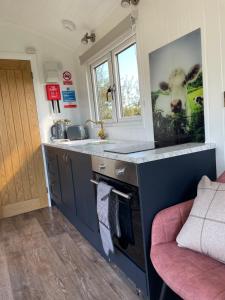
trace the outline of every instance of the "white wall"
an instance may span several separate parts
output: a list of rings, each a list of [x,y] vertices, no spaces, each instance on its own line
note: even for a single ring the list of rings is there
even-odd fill
[[[169,1],[163,0],[141,0],[138,8],[139,12],[137,28],[137,36],[141,92],[142,100],[144,111],[143,125],[138,127],[106,127],[110,138],[139,139],[149,140],[153,139],[153,128],[152,121],[150,75],[148,54],[152,51],[200,27],[202,34],[202,46],[203,64],[205,107],[206,137],[207,142],[215,142],[217,146],[217,165],[218,173],[220,173],[225,169],[224,138],[224,117],[223,94],[225,87],[225,4],[224,0],[173,0]],[[85,68],[80,66],[78,60],[76,62],[76,69],[80,74],[78,84],[79,88],[78,92],[81,105],[81,118],[85,121],[89,116],[88,101],[88,97],[86,85]],[[98,32],[98,38],[105,34],[104,28],[110,29],[124,17],[124,14],[129,12],[121,8],[121,12],[115,11]],[[84,51],[83,47],[77,55]]]
[[[46,100],[44,82],[43,63],[46,61],[57,61],[62,65],[62,69],[59,74],[61,74],[63,70],[68,70],[72,72],[73,76],[73,80],[76,86],[74,59],[74,52],[70,49],[63,46],[54,41],[30,31],[26,28],[20,27],[7,23],[0,23],[0,58],[21,58],[25,57],[25,47],[32,46],[36,48],[37,52],[36,54],[31,56],[34,68],[34,80],[36,89],[35,90],[37,106],[41,137],[43,142],[48,140],[50,132],[49,129],[53,122],[53,118],[68,118],[72,120],[76,123],[80,123],[80,117],[79,108],[73,109],[63,109],[62,101],[61,103],[62,113],[53,116],[51,108],[51,103]]]

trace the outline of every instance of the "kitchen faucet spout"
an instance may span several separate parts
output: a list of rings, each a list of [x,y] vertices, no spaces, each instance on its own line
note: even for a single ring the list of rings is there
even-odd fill
[[[104,129],[103,122],[102,120],[96,121],[94,121],[90,119],[86,120],[85,124],[92,123],[96,125],[100,125],[101,127],[102,128],[98,131],[97,135],[98,133],[98,135],[101,139],[105,139],[106,138],[106,134]]]

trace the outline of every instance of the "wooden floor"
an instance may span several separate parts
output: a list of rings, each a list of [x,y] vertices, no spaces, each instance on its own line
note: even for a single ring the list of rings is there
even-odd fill
[[[128,284],[127,280],[106,262],[62,215],[56,208],[46,208],[37,211],[6,219],[0,221],[0,300],[6,300],[11,299],[20,300],[30,300],[34,299],[55,300],[71,299],[76,300],[84,299],[99,300],[116,300],[118,299],[129,300],[141,299],[136,295],[132,286]]]

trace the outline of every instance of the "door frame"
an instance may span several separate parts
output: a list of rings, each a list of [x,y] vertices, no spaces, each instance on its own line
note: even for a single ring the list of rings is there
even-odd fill
[[[40,88],[42,87],[38,70],[38,62],[37,55],[35,54],[31,54],[12,52],[1,52],[0,50],[0,59],[6,59],[23,60],[30,61],[32,74],[33,74],[33,79],[34,93],[37,112],[37,114],[39,129],[41,144],[44,140],[44,139],[42,135],[42,129],[40,126],[40,118],[41,114],[40,112],[41,106],[41,102],[44,98],[44,90]],[[42,145],[41,147],[44,166],[45,180],[46,186],[48,189],[48,204],[50,208],[51,204],[49,189],[49,185],[47,173],[47,167],[46,163],[44,149]]]

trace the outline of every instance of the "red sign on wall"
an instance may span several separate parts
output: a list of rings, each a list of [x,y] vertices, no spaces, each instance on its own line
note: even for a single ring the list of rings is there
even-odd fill
[[[69,71],[65,71],[64,73],[63,71],[63,80],[64,78],[63,83],[65,85],[72,85],[73,84],[72,79],[72,75]]]
[[[72,78],[72,76],[70,72],[69,71],[65,71],[64,73],[63,71],[63,79],[67,81],[70,81]]]
[[[47,100],[52,101],[61,100],[61,98],[60,85],[58,84],[46,84],[46,90],[47,96]]]

